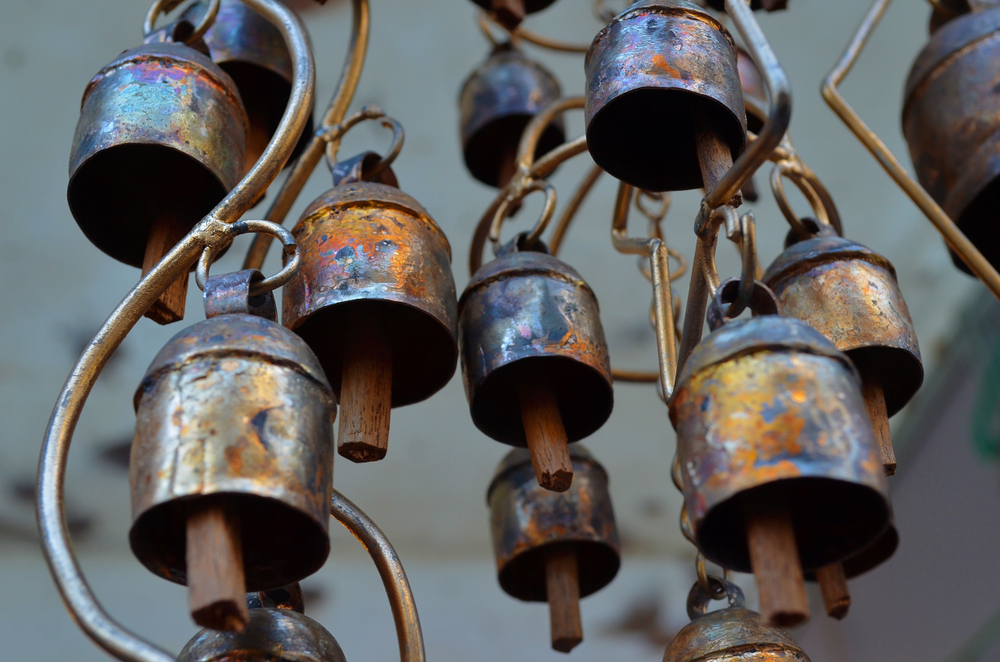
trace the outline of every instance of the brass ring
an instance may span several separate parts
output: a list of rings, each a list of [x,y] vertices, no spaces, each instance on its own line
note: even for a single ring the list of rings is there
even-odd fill
[[[496,250],[499,246],[500,240],[500,231],[503,223],[507,216],[507,211],[512,203],[522,199],[532,192],[540,191],[544,193],[546,198],[542,213],[537,223],[525,238],[524,244],[528,249],[535,244],[541,236],[554,214],[556,206],[556,192],[554,187],[545,180],[531,180],[518,194],[504,198],[497,209],[490,227],[489,237]]]
[[[250,286],[250,295],[255,296],[274,290],[286,284],[297,273],[301,260],[300,251],[293,235],[289,230],[278,224],[261,220],[245,220],[228,225],[230,235],[229,240],[238,236],[249,233],[266,234],[282,241],[286,258],[283,268],[276,274],[254,283]],[[221,244],[207,244],[199,259],[195,274],[197,286],[203,291],[209,277],[211,265]]]
[[[696,569],[699,585],[704,594],[714,599],[720,599],[726,595],[725,587],[717,582],[714,587],[706,571],[705,564],[705,557],[699,549],[696,559]],[[725,581],[731,582],[733,578],[731,569],[723,568]]]
[[[168,13],[181,4],[183,0],[155,0],[145,18],[143,26],[144,37],[147,37],[154,32],[156,20],[161,13]],[[221,0],[209,0],[209,7],[199,23],[191,34],[184,40],[189,44],[202,37],[213,24],[220,8]]]

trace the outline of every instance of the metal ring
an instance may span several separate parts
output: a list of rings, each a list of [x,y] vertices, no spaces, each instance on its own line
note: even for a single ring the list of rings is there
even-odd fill
[[[554,214],[556,206],[556,192],[554,187],[545,180],[532,180],[516,194],[503,199],[497,209],[490,228],[489,237],[494,246],[495,251],[499,247],[500,239],[500,231],[503,223],[507,216],[507,211],[513,202],[521,200],[532,192],[540,191],[544,193],[546,200],[540,217],[534,228],[525,236],[524,246],[529,249],[538,241]]]
[[[729,608],[745,608],[745,600],[741,589],[733,583],[730,578],[721,579],[714,576],[708,576],[706,580],[711,588],[712,582],[721,588],[721,594],[716,597],[712,591],[704,591],[700,581],[695,583],[689,593],[687,601],[687,612],[690,619],[694,620],[708,613],[707,608],[710,601],[717,599],[728,598]]]
[[[234,223],[228,226],[232,238],[248,233],[267,234],[281,241],[283,245],[286,258],[285,263],[281,271],[274,275],[253,283],[250,288],[250,295],[255,296],[274,290],[286,284],[295,274],[300,266],[301,256],[296,240],[289,230],[278,224],[261,220],[247,220]],[[208,280],[211,266],[216,254],[221,247],[219,244],[207,244],[199,259],[195,274],[198,287],[203,291]]]
[[[703,593],[710,598],[717,600],[723,598],[727,593],[726,588],[722,581],[715,577],[711,577],[707,574],[705,565],[706,561],[703,554],[699,549],[696,559],[696,569],[698,580],[698,585]],[[732,571],[727,568],[723,568],[724,579],[727,584],[732,581]],[[712,580],[716,580],[714,586]]]
[[[791,162],[783,161],[776,164],[771,173],[770,180],[772,192],[781,212],[800,240],[811,238],[814,234],[793,210],[785,192],[782,179],[786,177],[795,184],[798,189],[806,198],[819,224],[832,227],[828,211],[822,199],[813,186],[809,178],[802,173]]]
[[[730,321],[727,310],[737,298],[740,287],[740,279],[731,278],[721,283],[708,306],[706,313],[706,321],[712,332]],[[771,290],[762,282],[754,280],[751,297],[748,305],[754,316],[779,314],[780,308],[777,298]]]
[[[757,271],[755,226],[753,213],[749,212],[740,217],[739,221],[740,233],[739,240],[742,262],[742,266],[737,299],[727,307],[725,314],[730,320],[738,317],[749,305],[754,292],[754,287]]]
[[[324,125],[315,133],[327,141],[325,155],[331,168],[336,163],[341,141],[345,134],[357,125],[365,121],[381,120],[384,127],[393,128],[394,134],[393,139],[394,141],[383,160],[389,158],[388,164],[382,165],[381,161],[376,167],[379,172],[391,163],[395,158],[402,146],[403,132],[401,124],[396,120],[387,116],[383,110],[377,105],[367,105],[357,112],[336,124],[328,126]]]
[[[392,142],[389,149],[375,165],[369,171],[363,171],[362,176],[367,179],[372,179],[376,177],[393,163],[396,159],[401,151],[405,134],[401,123],[395,119],[387,116],[382,118],[381,125],[385,128],[392,129],[393,133]]]
[[[145,18],[143,26],[144,37],[147,37],[155,31],[155,22],[161,13],[168,13],[181,4],[184,0],[155,0]],[[221,0],[209,0],[209,7],[199,23],[184,41],[189,44],[202,37],[213,24],[220,8]]]
[[[635,206],[652,223],[658,225],[665,217],[669,210],[671,203],[671,197],[668,193],[652,192],[640,189],[636,189]],[[646,208],[642,202],[643,196],[652,200],[658,200],[661,204],[660,209],[655,212],[652,212]]]

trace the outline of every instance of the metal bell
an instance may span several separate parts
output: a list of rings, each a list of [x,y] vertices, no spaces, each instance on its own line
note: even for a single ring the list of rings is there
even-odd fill
[[[994,157],[1000,147],[1000,119],[994,111],[997,83],[994,64],[1000,56],[1000,40],[994,38],[1000,29],[1000,6],[958,16],[938,29],[915,61],[906,82],[902,118],[903,129],[918,180],[992,265],[1000,268],[1000,237],[995,211],[1000,202],[1000,161]],[[967,266],[953,253],[953,262],[962,270],[968,272]]]
[[[706,10],[687,0],[640,0],[618,15],[597,35],[586,57],[586,131],[589,150],[596,163],[611,175],[641,189],[657,191],[703,188],[696,143],[696,123],[709,131],[729,147],[734,160],[746,146],[746,115],[737,64],[737,48],[727,29]]]
[[[536,113],[560,96],[560,87],[554,76],[540,64],[527,58],[509,42],[496,47],[488,58],[466,79],[460,94],[461,136],[466,167],[475,178],[491,186],[500,187],[505,185],[514,172],[517,148],[524,128]],[[560,115],[542,133],[536,149],[536,157],[564,143],[565,135],[563,121]]]
[[[751,9],[756,11],[762,8],[769,12],[786,9],[788,0],[751,0],[750,5]],[[708,0],[708,5],[718,11],[725,11],[725,0]]]
[[[178,658],[178,662],[221,662],[232,660],[243,662],[345,662],[344,653],[334,637],[316,621],[298,612],[284,609],[256,608],[250,610],[250,622],[242,633],[226,632],[209,629],[202,630],[184,647]]]
[[[550,6],[555,0],[472,0],[484,10],[492,13],[498,22],[509,30],[514,30],[524,18],[526,14],[536,13]]]
[[[707,612],[709,599],[696,582],[688,597],[688,613],[692,621],[678,632],[665,651],[663,662],[809,662],[809,658],[798,646],[791,636],[784,630],[768,625],[759,614],[745,608],[744,597],[741,590],[730,582],[712,577],[708,581],[720,583],[725,590],[728,607],[712,612]]]

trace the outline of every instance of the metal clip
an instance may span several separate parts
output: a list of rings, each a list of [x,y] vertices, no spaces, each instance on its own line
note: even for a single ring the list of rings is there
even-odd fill
[[[203,299],[206,318],[222,315],[242,313],[262,317],[271,321],[277,321],[277,313],[273,291],[268,291],[255,295],[251,295],[251,284],[263,280],[264,276],[258,269],[247,269],[240,271],[209,277],[205,284]]]

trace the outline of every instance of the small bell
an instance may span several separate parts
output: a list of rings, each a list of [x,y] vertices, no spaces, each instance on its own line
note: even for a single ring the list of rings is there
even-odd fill
[[[459,99],[461,115],[461,136],[466,167],[475,178],[491,186],[502,187],[509,181],[516,167],[516,153],[522,132],[534,115],[551,102],[561,97],[559,85],[554,76],[538,63],[527,58],[509,42],[496,47],[489,57],[465,81]],[[561,115],[551,122],[541,136],[536,149],[536,156],[544,154],[563,143],[565,136]]]
[[[570,490],[560,493],[542,489],[536,481],[529,454],[524,448],[511,451],[500,464],[489,487],[487,498],[491,513],[491,530],[500,586],[511,596],[526,601],[548,601],[550,609],[552,648],[567,653],[583,640],[578,600],[603,588],[616,576],[620,563],[620,545],[608,488],[608,477],[603,467],[578,443],[570,449],[574,475]]]
[[[298,580],[321,568],[329,552],[328,525],[332,489],[333,447],[332,423],[337,411],[332,391],[315,356],[299,337],[273,321],[276,312],[272,295],[249,296],[250,285],[261,273],[248,270],[209,279],[206,285],[206,319],[177,334],[155,357],[135,395],[137,422],[130,460],[133,522],[129,540],[136,557],[156,575],[188,586],[192,612],[197,623],[217,629],[242,630],[246,623],[245,592],[278,587]]]
[[[643,190],[669,191],[711,187],[746,147],[746,115],[738,70],[736,45],[725,27],[706,10],[687,0],[640,0],[618,15],[597,35],[586,57],[586,131],[589,150],[596,163],[611,175]]]
[[[560,492],[570,488],[573,472],[566,444],[587,437],[601,427],[612,412],[613,394],[607,345],[600,321],[598,303],[591,289],[574,269],[547,253],[540,242],[534,250],[521,250],[522,234],[498,253],[498,257],[475,272],[459,302],[460,337],[463,377],[474,424],[489,437],[514,446],[528,446],[540,485]]]
[[[486,11],[491,12],[498,22],[509,30],[514,30],[524,19],[527,14],[536,13],[550,6],[556,0],[472,0]]]
[[[994,157],[1000,148],[1000,119],[995,112],[996,80],[989,74],[1000,56],[1000,9],[995,2],[972,2],[973,11],[953,19],[937,29],[914,63],[906,82],[902,118],[903,130],[919,182],[994,267],[1000,268],[1000,230],[995,211],[1000,203],[1000,161]],[[969,268],[953,253],[954,264],[967,273]]]
[[[763,9],[769,12],[787,9],[787,4],[788,0],[750,0],[750,8],[755,11]],[[708,5],[718,11],[725,11],[725,0],[708,0]]]

